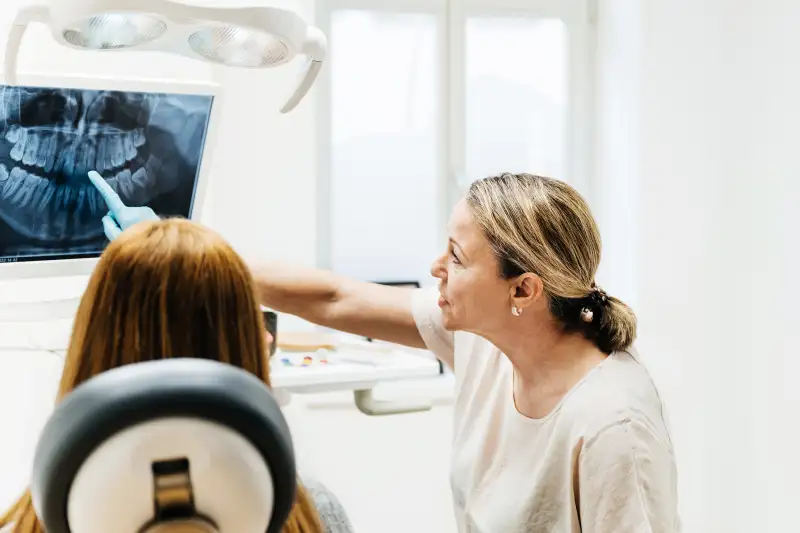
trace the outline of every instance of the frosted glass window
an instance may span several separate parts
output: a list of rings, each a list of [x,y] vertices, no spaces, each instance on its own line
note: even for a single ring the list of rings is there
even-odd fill
[[[331,131],[332,135],[330,181],[331,219],[330,266],[334,271],[361,279],[376,281],[427,280],[429,267],[437,253],[438,218],[437,178],[440,166],[437,128],[442,118],[438,110],[437,21],[435,16],[426,14],[336,10],[331,19]]]
[[[568,41],[566,26],[558,19],[476,17],[468,17],[466,29],[466,182],[505,171],[536,173],[564,179],[565,166],[568,99]]]

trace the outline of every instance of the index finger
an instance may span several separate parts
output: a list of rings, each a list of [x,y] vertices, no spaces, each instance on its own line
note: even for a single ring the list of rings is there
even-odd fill
[[[126,207],[119,196],[103,178],[97,171],[88,171],[88,177],[97,189],[112,213],[118,213],[122,208]]]

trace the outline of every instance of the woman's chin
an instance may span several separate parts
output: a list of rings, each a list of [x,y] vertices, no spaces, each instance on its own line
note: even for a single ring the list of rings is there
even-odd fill
[[[453,317],[451,312],[446,308],[442,308],[442,325],[444,329],[450,331],[454,331],[458,329],[457,320]]]

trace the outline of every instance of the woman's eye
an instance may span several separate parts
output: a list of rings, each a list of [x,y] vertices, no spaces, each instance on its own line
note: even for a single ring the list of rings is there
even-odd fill
[[[450,255],[454,263],[459,264],[460,264],[460,261],[452,251],[450,254]]]

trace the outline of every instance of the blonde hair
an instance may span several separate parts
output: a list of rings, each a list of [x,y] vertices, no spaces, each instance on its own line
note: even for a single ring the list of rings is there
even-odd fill
[[[506,173],[473,182],[467,194],[467,204],[473,217],[487,238],[498,261],[501,275],[507,280],[528,272],[540,277],[550,301],[551,312],[567,331],[580,331],[606,353],[627,349],[636,338],[636,318],[632,310],[620,300],[608,296],[596,285],[594,279],[601,259],[601,238],[595,221],[586,202],[577,191],[562,181],[534,175]]]
[[[58,402],[81,383],[102,372],[125,365],[144,361],[180,357],[202,358],[228,363],[256,375],[269,385],[270,377],[263,319],[249,269],[239,255],[214,231],[181,218],[139,224],[125,231],[105,249],[91,277],[77,312],[58,392]],[[296,501],[283,533],[322,533],[322,526],[316,509],[306,490],[299,484]],[[44,533],[33,507],[30,492],[26,491],[22,498],[0,518],[0,528],[13,522],[15,533]]]

